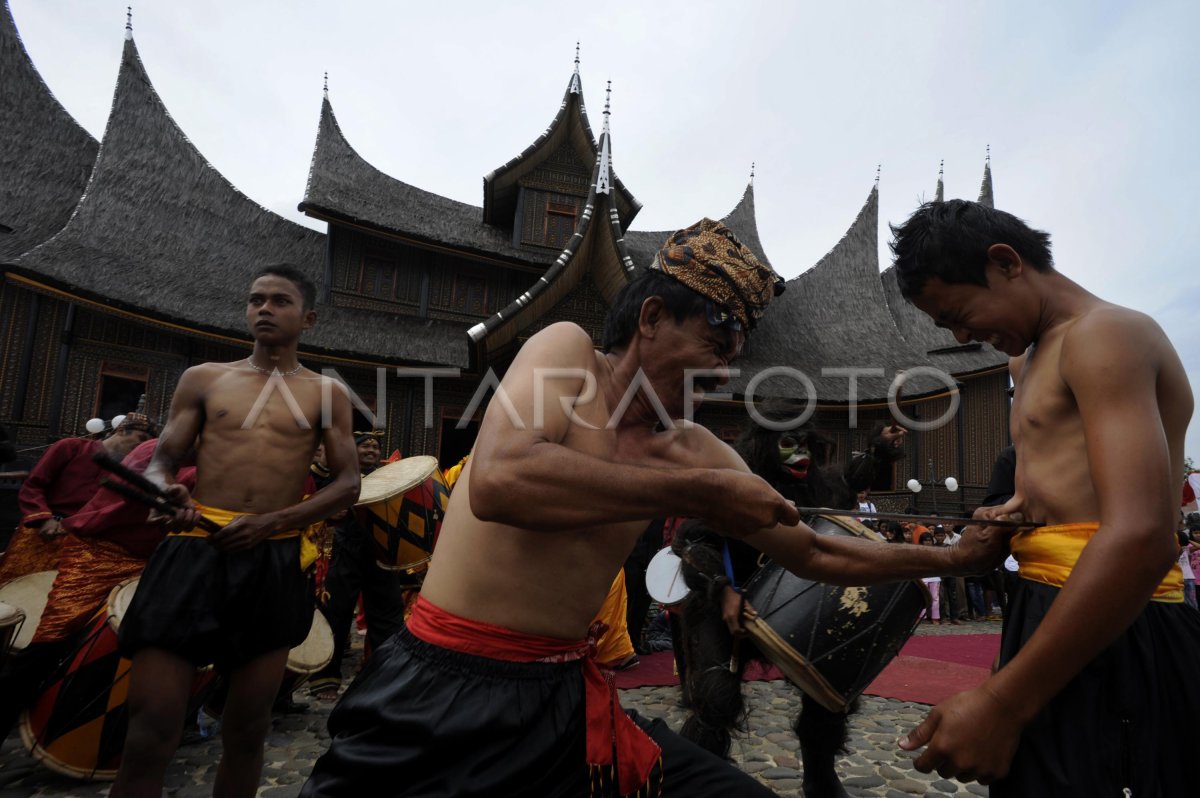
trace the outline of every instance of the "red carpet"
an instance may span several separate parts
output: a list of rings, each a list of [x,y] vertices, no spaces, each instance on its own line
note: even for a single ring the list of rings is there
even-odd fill
[[[988,677],[992,662],[999,650],[1000,634],[970,634],[913,637],[896,657],[867,689],[866,694],[926,704],[935,704],[956,693],[979,685]],[[673,657],[670,651],[643,656],[638,667],[616,674],[616,686],[622,689],[645,686],[675,685],[679,682],[673,671]],[[747,669],[745,680],[766,680],[783,678],[775,667],[762,667],[755,663]]]

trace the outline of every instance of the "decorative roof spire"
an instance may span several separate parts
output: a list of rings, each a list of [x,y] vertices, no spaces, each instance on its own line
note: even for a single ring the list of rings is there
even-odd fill
[[[601,136],[600,144],[599,165],[596,184],[596,194],[609,194],[611,189],[610,118],[611,88],[611,79],[607,83],[604,113],[604,121]]]
[[[944,202],[944,185],[943,181],[944,169],[944,160],[940,160],[939,169],[936,191],[935,202]]]
[[[754,183],[755,173],[755,162],[752,162],[750,173],[750,184],[752,187]]]
[[[878,187],[880,179],[881,171],[881,164],[877,164],[877,170],[875,178],[875,186]]]
[[[978,202],[983,205],[990,208],[995,208],[992,181],[992,177],[990,167],[990,143],[987,147],[983,180],[981,186]]]
[[[329,99],[328,71],[324,72],[323,95],[325,100]]]
[[[125,30],[126,30],[125,37],[126,41],[132,40],[132,10],[131,6],[127,6],[127,20]]]
[[[581,94],[581,85],[579,67],[580,62],[579,53],[579,43],[577,40],[576,47],[576,51],[574,63],[574,71],[570,82],[568,91],[572,94]]]

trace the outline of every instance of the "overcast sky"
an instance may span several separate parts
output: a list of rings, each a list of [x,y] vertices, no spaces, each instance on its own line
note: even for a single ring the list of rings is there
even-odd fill
[[[754,161],[759,230],[768,257],[787,278],[805,271],[838,241],[862,206],[881,163],[881,268],[887,265],[886,228],[934,193],[939,161],[945,160],[946,197],[977,198],[987,145],[991,146],[996,205],[1052,233],[1057,267],[1102,297],[1140,309],[1159,319],[1180,352],[1200,396],[1197,184],[1200,180],[1200,56],[1193,40],[1200,27],[1200,4],[1194,2],[698,2],[311,2],[307,0],[143,0],[134,4],[133,32],[150,78],[176,121],[213,166],[250,197],[286,217],[323,229],[298,213],[319,118],[323,72],[328,71],[331,99],[345,136],[366,160],[392,177],[464,202],[482,204],[482,177],[524,149],[552,120],[572,70],[577,40],[588,115],[599,132],[606,80],[613,81],[611,122],[615,170],[644,206],[633,228],[664,231],[728,213],[743,194]],[[38,69],[66,109],[98,139],[103,135],[123,41],[126,0],[10,0],[17,27]],[[1200,425],[1192,424],[1187,451],[1200,461]]]

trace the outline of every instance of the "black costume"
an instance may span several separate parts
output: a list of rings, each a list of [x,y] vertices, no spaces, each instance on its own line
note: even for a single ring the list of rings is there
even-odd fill
[[[748,656],[758,656],[745,640],[737,674],[729,669],[734,642],[722,618],[721,597],[728,579],[724,551],[727,544],[733,582],[740,587],[759,567],[759,553],[743,542],[723,537],[700,522],[688,522],[672,546],[684,561],[683,575],[693,594],[684,605],[683,621],[688,677],[684,684],[685,699],[694,708],[680,734],[720,756],[729,756],[732,730],[740,727],[745,716],[740,673]],[[903,454],[883,440],[881,423],[874,432],[867,452],[856,452],[844,472],[825,467],[832,449],[829,441],[807,427],[779,433],[755,425],[745,430],[735,447],[752,470],[798,506],[854,507],[856,493],[871,486],[878,470],[889,466]],[[836,755],[845,751],[848,715],[829,711],[804,693],[801,712],[793,727],[801,743],[805,795],[814,798],[845,795],[833,766]],[[789,403],[767,407],[763,415],[773,420],[795,419],[800,413]]]
[[[213,546],[206,535],[178,534],[169,536],[157,546],[141,576],[136,593],[118,631],[121,654],[127,658],[143,648],[165,649],[198,665],[214,663],[221,669],[234,669],[268,652],[296,647],[306,639],[313,619],[310,583],[300,566],[300,537],[295,532],[288,537],[271,538],[246,551],[226,553]]]

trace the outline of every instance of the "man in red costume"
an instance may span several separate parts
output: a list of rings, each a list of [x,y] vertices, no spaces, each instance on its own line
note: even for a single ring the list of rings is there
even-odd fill
[[[153,423],[142,413],[130,413],[103,442],[88,438],[65,438],[50,446],[22,485],[18,498],[22,516],[22,522],[0,564],[0,585],[26,574],[56,569],[64,528],[62,522],[80,510],[97,491],[103,471],[92,459],[96,453],[106,452],[115,459],[121,459],[137,446],[156,435]]]

